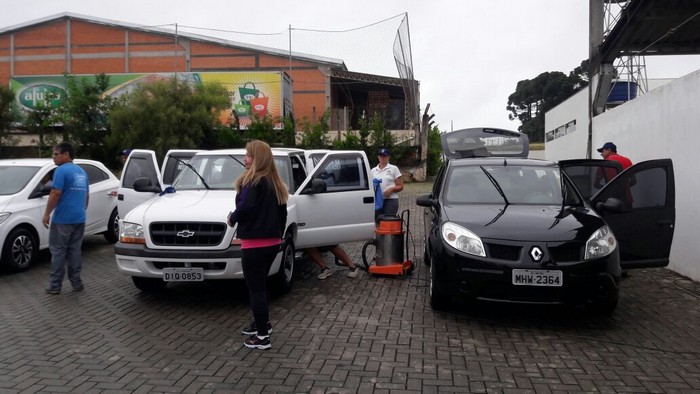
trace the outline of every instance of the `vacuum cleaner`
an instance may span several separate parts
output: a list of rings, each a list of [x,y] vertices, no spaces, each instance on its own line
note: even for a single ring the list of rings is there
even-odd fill
[[[404,260],[404,256],[408,256],[408,246],[405,240],[406,231],[404,229],[404,224],[408,230],[410,217],[410,211],[406,210],[402,212],[400,217],[384,215],[379,218],[379,222],[375,232],[375,239],[365,242],[362,249],[362,257],[364,265],[369,273],[377,275],[390,275],[400,277],[412,272],[414,268],[411,259]],[[367,253],[370,248],[375,248],[375,257],[368,259]]]

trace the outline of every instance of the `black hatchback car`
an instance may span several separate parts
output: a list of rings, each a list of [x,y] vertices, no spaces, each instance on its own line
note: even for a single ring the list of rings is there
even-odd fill
[[[430,194],[419,196],[416,203],[424,208],[425,238],[425,262],[430,265],[430,304],[435,309],[444,309],[454,299],[553,304],[584,304],[597,313],[611,314],[617,307],[622,270],[645,267],[660,267],[668,265],[675,219],[674,173],[671,159],[641,162],[621,172],[618,163],[602,160],[573,160],[561,162],[528,159],[528,141],[526,135],[502,129],[473,128],[442,134],[442,144],[447,160],[440,169]]]

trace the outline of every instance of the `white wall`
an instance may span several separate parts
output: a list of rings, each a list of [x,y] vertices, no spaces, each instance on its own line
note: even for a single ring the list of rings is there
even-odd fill
[[[697,242],[700,231],[700,211],[696,197],[700,195],[700,176],[695,169],[700,151],[700,70],[653,89],[629,102],[607,111],[593,119],[593,149],[600,147],[605,141],[613,141],[618,147],[618,152],[628,157],[635,163],[650,159],[671,157],[674,165],[676,198],[676,224],[669,268],[696,281],[700,281],[700,262],[697,258],[700,247]],[[545,144],[546,157],[551,160],[586,157],[578,153],[586,147],[585,131],[577,128],[576,132]],[[574,116],[582,111],[572,103],[568,106],[561,105],[549,112],[569,111]],[[549,130],[548,119],[557,120],[565,118],[566,114],[553,114],[549,117],[545,116],[545,130]],[[583,112],[587,112],[587,91],[585,91],[586,101]],[[598,153],[594,150],[591,157],[597,157]],[[568,100],[577,100],[577,95]]]
[[[576,121],[576,130],[551,141],[545,141],[545,159],[555,161],[567,159],[581,159],[586,158],[587,141],[589,120],[588,109],[588,89],[583,89],[553,109],[545,113],[545,133],[552,131],[574,120]]]

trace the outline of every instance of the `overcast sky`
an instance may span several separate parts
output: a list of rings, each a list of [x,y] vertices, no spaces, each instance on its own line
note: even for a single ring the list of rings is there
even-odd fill
[[[520,80],[533,78],[545,71],[561,71],[567,74],[588,57],[588,0],[480,0],[371,0],[338,1],[334,0],[261,0],[257,1],[205,0],[196,1],[166,0],[0,0],[0,30],[49,16],[66,12],[140,25],[174,27],[174,25],[196,27],[193,32],[239,41],[267,38],[288,46],[287,29],[350,30],[373,24],[355,33],[321,34],[322,37],[337,36],[332,46],[344,56],[329,49],[327,56],[345,61],[349,70],[395,76],[396,72],[390,60],[395,34],[404,13],[408,15],[415,78],[420,82],[421,114],[428,103],[440,130],[485,126],[517,129],[519,122],[508,120],[507,100]],[[700,56],[679,58],[646,58],[648,78],[675,78],[700,69]],[[300,32],[294,39],[293,47],[317,42],[319,36]],[[229,33],[233,31],[266,34],[270,36],[256,36]],[[350,46],[361,47],[360,56],[350,50]],[[220,29],[227,32],[206,31],[198,28]]]

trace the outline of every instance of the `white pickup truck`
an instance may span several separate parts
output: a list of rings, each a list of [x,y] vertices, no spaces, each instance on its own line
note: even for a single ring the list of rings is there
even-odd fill
[[[155,152],[144,150],[133,150],[125,164],[118,196],[118,207],[120,214],[120,237],[114,249],[119,272],[131,276],[136,287],[143,291],[161,290],[170,282],[242,278],[240,241],[235,238],[235,229],[226,225],[227,214],[235,208],[235,190],[233,183],[243,170],[244,148],[212,151],[169,151],[159,172]],[[280,292],[288,291],[293,279],[295,248],[315,247],[371,239],[374,235],[374,200],[368,160],[363,151],[332,151],[327,153],[308,171],[311,161],[306,151],[298,149],[272,148],[275,163],[289,190],[288,217],[283,245],[268,274],[277,282],[271,289]]]

